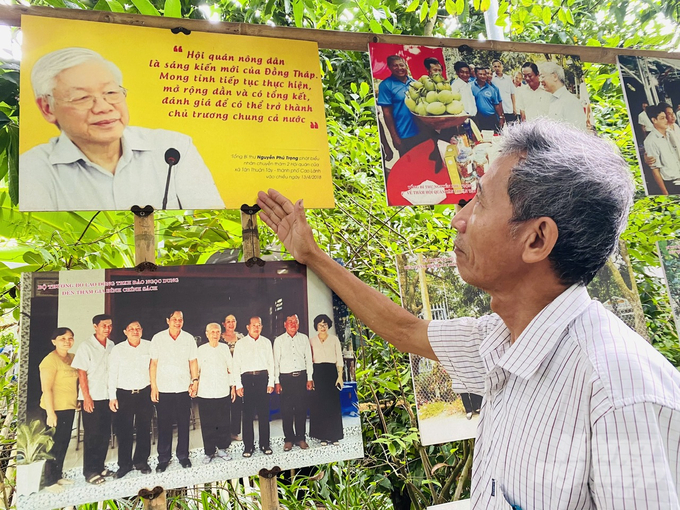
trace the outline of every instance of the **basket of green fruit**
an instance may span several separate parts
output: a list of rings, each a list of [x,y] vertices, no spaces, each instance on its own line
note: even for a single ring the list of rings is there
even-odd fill
[[[410,83],[409,89],[404,102],[407,107],[418,121],[433,129],[440,130],[460,125],[470,117],[464,110],[464,106],[461,100],[461,95],[457,92],[453,92],[450,85],[442,75],[437,74],[431,77],[426,75]]]

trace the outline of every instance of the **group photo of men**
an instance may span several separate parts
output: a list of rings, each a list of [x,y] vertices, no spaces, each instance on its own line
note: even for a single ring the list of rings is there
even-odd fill
[[[85,298],[70,298],[35,287],[31,308],[26,419],[39,418],[49,429],[51,408],[43,402],[59,402],[60,392],[77,391],[77,406],[60,436],[65,438],[53,483],[43,482],[46,492],[61,493],[82,482],[98,486],[137,476],[205,468],[235,461],[254,463],[239,476],[256,473],[272,455],[291,455],[290,461],[301,467],[299,457],[291,453],[325,449],[332,457],[332,446],[342,447],[347,420],[358,425],[358,414],[341,411],[341,398],[357,400],[345,362],[347,354],[333,326],[333,304],[328,288],[308,290],[306,269],[295,262],[272,263],[267,274],[250,275],[244,264],[166,268],[176,277],[156,279],[161,283],[154,292],[113,293]],[[68,354],[57,352],[77,377],[67,389],[58,375],[55,384],[45,385],[47,371],[55,365],[43,361],[54,358],[63,336]],[[132,270],[107,270],[105,287],[129,286]],[[63,283],[59,273],[35,275],[56,289],[87,284]],[[50,346],[48,325],[57,322],[59,335]],[[68,273],[73,278],[90,272],[84,271]],[[87,310],[101,312],[85,317]]]
[[[619,69],[637,148],[640,165],[646,189],[648,195],[680,195],[680,60],[667,59],[661,60],[641,57],[621,56],[619,60]]]
[[[565,122],[583,131],[592,130],[590,103],[580,62],[577,58],[559,55],[473,50],[375,43],[369,46],[388,205],[419,205],[445,203],[458,203],[472,199],[467,193],[454,190],[463,183],[470,185],[481,176],[479,172],[459,169],[461,183],[449,176],[455,169],[453,160],[463,161],[465,167],[483,166],[489,163],[487,144],[509,123],[526,122],[543,117]],[[429,114],[421,115],[408,107],[408,101],[414,100],[410,88],[425,76],[431,77],[436,87],[435,96],[448,89],[463,108],[458,122],[432,122],[437,117]]]

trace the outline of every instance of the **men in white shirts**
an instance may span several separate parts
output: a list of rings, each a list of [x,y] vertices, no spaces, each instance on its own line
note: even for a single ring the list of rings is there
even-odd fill
[[[306,432],[307,413],[309,405],[307,392],[313,390],[313,361],[310,343],[307,335],[299,332],[299,319],[297,315],[291,315],[286,317],[284,325],[286,332],[275,339],[274,346],[274,367],[275,375],[274,380],[276,393],[281,395],[281,411],[284,436],[284,451],[290,451],[295,443],[302,449],[307,449]]]
[[[158,424],[158,459],[157,472],[165,472],[171,459],[173,432],[173,422],[177,422],[177,440],[176,455],[183,468],[191,467],[189,456],[189,429],[191,406],[191,398],[196,396],[198,385],[198,370],[196,341],[192,335],[182,330],[184,320],[182,311],[174,310],[166,319],[169,328],[158,333],[152,338],[150,353],[151,357],[150,368],[151,398],[156,404]]]
[[[232,357],[228,345],[220,342],[221,333],[221,326],[217,323],[211,323],[206,326],[206,336],[209,342],[198,347],[198,359],[199,381],[197,394],[205,456],[204,463],[209,463],[216,457],[226,460],[231,460],[231,456],[227,451],[231,443],[229,416],[229,407],[236,396],[235,389],[232,385]]]
[[[563,123],[541,119],[531,122],[510,124],[499,141],[499,154],[479,182],[475,197],[454,216],[456,263],[464,281],[490,293],[493,313],[479,318],[466,317],[428,321],[411,314],[334,262],[315,242],[301,200],[294,204],[274,190],[257,195],[262,217],[293,256],[320,277],[368,328],[400,349],[442,362],[456,390],[484,394],[473,460],[470,509],[485,510],[512,508],[561,510],[630,509],[678,509],[680,430],[680,373],[659,352],[601,304],[589,298],[586,287],[616,248],[633,200],[634,187],[628,165],[611,143]]]
[[[565,77],[564,68],[553,62],[544,62],[539,65],[541,83],[546,91],[552,95],[551,101],[549,106],[548,115],[551,118],[564,121],[583,131],[587,129],[585,112],[583,106],[577,97],[567,90],[565,86]]]
[[[466,113],[473,117],[477,114],[477,108],[475,99],[472,93],[470,80],[471,76],[471,70],[469,65],[466,62],[461,61],[454,63],[454,70],[457,76],[451,83],[451,90],[460,94],[464,109]]]
[[[108,337],[112,328],[112,320],[110,315],[100,314],[93,317],[94,334],[78,347],[71,366],[78,370],[79,390],[79,398],[82,402],[82,417],[84,432],[83,474],[89,483],[97,485],[105,482],[105,477],[113,475],[104,465],[108,448],[111,431],[111,415],[109,407],[108,380],[108,357],[115,344]]]
[[[153,404],[151,400],[150,373],[149,375],[151,342],[142,338],[143,329],[139,321],[133,320],[128,323],[124,331],[127,340],[116,345],[109,356],[109,372],[108,385],[110,410],[114,413],[118,443],[118,470],[115,478],[122,478],[134,468],[145,474],[152,472],[147,460],[150,454],[150,429],[153,412]],[[133,434],[136,438],[134,457],[132,453]]]
[[[540,117],[547,117],[549,113],[549,109],[552,97],[548,92],[541,87],[538,66],[532,62],[525,62],[522,67],[522,75],[527,84],[518,90],[517,99],[517,107],[520,113],[522,122],[530,121]]]
[[[646,110],[648,106],[649,106],[647,102],[642,102],[642,110],[638,116],[637,122],[639,126],[644,134],[650,133],[654,128],[654,127],[650,119]]]
[[[492,61],[492,65],[493,75],[491,83],[499,89],[501,96],[504,114],[506,122],[512,122],[517,120],[516,92],[512,77],[503,73],[503,65],[501,61],[497,59]]]
[[[249,334],[237,342],[234,351],[234,367],[237,395],[243,398],[243,427],[242,436],[244,444],[243,457],[251,457],[254,450],[254,416],[258,415],[259,444],[260,450],[267,455],[271,455],[269,413],[269,395],[274,391],[274,364],[271,340],[261,335],[262,322],[260,317],[255,316],[250,318],[249,323],[246,327]]]
[[[662,195],[680,195],[680,160],[678,153],[677,142],[673,136],[668,133],[668,119],[664,104],[648,106],[646,110],[654,128],[644,140],[645,155],[653,161],[650,165],[653,177]]]

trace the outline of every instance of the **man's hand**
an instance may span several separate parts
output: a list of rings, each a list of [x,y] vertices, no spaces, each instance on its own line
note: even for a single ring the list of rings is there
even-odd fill
[[[233,386],[231,388],[231,399],[232,403],[235,402],[237,394],[236,388],[237,387]]]
[[[274,391],[274,387],[270,386],[268,386],[267,389],[267,393],[270,394]]]
[[[199,381],[195,380],[190,383],[188,390],[190,397],[192,398],[196,397],[198,389]]]
[[[156,403],[159,402],[159,392],[157,388],[152,387],[150,397],[151,395],[151,400]]]
[[[269,189],[268,193],[259,192],[257,203],[262,210],[259,214],[261,219],[273,230],[289,252],[299,263],[306,264],[307,259],[318,247],[314,239],[312,231],[306,219],[302,200],[297,201],[295,205],[287,198],[275,190]]]
[[[112,412],[117,412],[118,408],[118,401],[117,399],[113,399],[109,401],[109,407]]]
[[[83,410],[88,413],[92,413],[94,409],[94,403],[93,399],[89,396],[85,397],[84,396],[83,406]]]
[[[236,390],[236,394],[240,397],[244,397],[243,396],[244,393],[243,388],[240,388]]]
[[[314,382],[312,381],[307,381],[306,385],[306,389],[309,391],[315,390],[314,389]]]
[[[275,386],[275,391],[277,394],[281,394],[282,390],[281,384],[280,383],[276,383]]]
[[[342,390],[344,385],[343,378],[342,376],[338,376],[338,377],[335,384],[336,388],[341,391]]]
[[[644,157],[644,161],[649,167],[653,167],[654,166],[656,162],[656,158],[653,157],[648,155],[645,153]]]
[[[53,411],[47,413],[46,423],[48,427],[55,427],[57,426],[57,422],[58,420],[55,412]]]

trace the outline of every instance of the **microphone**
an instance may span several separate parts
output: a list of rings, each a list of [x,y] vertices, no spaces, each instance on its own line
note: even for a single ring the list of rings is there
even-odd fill
[[[166,209],[171,175],[171,171],[173,166],[177,165],[180,159],[180,154],[178,150],[174,148],[169,148],[165,153],[164,157],[165,161],[169,166],[167,176],[164,197],[162,203],[162,209]],[[181,209],[181,202],[179,202],[179,196],[178,198],[179,206]]]

